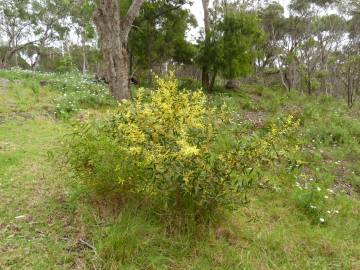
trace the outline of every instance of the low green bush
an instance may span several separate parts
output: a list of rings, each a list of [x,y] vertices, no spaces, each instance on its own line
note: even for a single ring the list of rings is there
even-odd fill
[[[181,91],[182,89],[196,91],[202,88],[201,82],[197,80],[195,80],[191,78],[184,78],[180,80],[179,81],[178,87]]]
[[[89,119],[82,123],[78,122],[74,124],[73,134],[71,134],[68,141],[69,147],[66,153],[68,160],[76,171],[81,179],[85,181],[87,185],[92,186],[97,190],[106,189],[110,186],[114,186],[117,182],[121,174],[119,172],[115,167],[123,161],[122,153],[118,150],[118,146],[116,142],[108,133],[108,127],[102,121],[94,119]]]
[[[330,217],[334,216],[339,213],[339,211],[334,202],[335,192],[331,189],[327,189],[320,187],[319,181],[310,177],[308,179],[302,179],[296,182],[296,187],[293,192],[293,199],[296,205],[310,220],[314,224],[323,224],[327,223]],[[304,175],[301,177],[299,178],[304,178]]]

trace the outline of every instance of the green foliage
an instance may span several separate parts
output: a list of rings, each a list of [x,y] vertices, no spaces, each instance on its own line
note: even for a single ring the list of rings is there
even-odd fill
[[[75,70],[75,66],[72,59],[71,55],[67,54],[64,57],[60,58],[58,63],[57,66],[56,71],[61,73],[65,73],[74,71]]]
[[[72,166],[78,172],[81,179],[87,180],[87,185],[95,187],[97,189],[102,189],[108,186],[112,186],[117,182],[120,175],[116,168],[117,164],[120,164],[123,158],[121,152],[117,151],[117,146],[116,142],[104,132],[104,124],[99,121],[93,120],[83,124],[74,126],[74,134],[68,139],[72,146],[78,146],[73,149],[70,148],[67,156]]]
[[[250,74],[253,68],[253,63],[257,55],[257,51],[255,51],[255,46],[260,44],[263,37],[263,33],[260,27],[259,21],[256,15],[254,14],[242,11],[243,12],[230,12],[226,14],[224,20],[220,25],[220,30],[223,34],[221,47],[222,51],[222,65],[221,69],[225,78],[231,79]]]
[[[102,84],[90,81],[88,78],[82,76],[77,73],[67,73],[52,80],[51,80],[50,84],[52,89],[62,92],[62,95],[55,99],[56,108],[55,112],[57,116],[63,118],[67,118],[82,109],[88,108],[103,107],[111,106],[116,104],[116,102],[110,94],[108,89]]]
[[[253,69],[253,64],[257,55],[256,46],[260,45],[263,40],[263,34],[258,17],[255,13],[243,11],[232,11],[232,10],[225,13],[223,18],[214,18],[214,25],[205,41],[200,44],[200,53],[198,57],[198,61],[201,66],[205,66],[215,77],[220,72],[226,79],[232,79],[250,74]]]
[[[140,15],[136,19],[134,23],[135,26],[131,32],[129,38],[129,49],[132,59],[133,70],[141,68],[147,70],[152,69],[154,64],[158,64],[167,61],[171,59],[179,63],[191,63],[195,52],[195,46],[186,40],[186,33],[190,27],[196,25],[196,21],[190,11],[182,7],[190,1],[184,0],[165,1],[167,0],[153,1],[146,1],[143,6]],[[130,5],[132,1],[123,1],[122,13],[124,13]]]
[[[83,55],[85,49],[86,59],[86,69],[89,74],[96,73],[98,65],[102,60],[101,54],[99,50],[96,49],[86,45],[84,49],[82,46],[74,45],[72,46],[71,47],[70,52],[73,64],[73,69],[77,70],[82,71],[83,65],[83,60],[84,62]]]
[[[185,89],[189,90],[194,91],[201,89],[201,83],[199,81],[189,78],[183,78],[179,80],[178,87],[181,91],[181,89]]]
[[[40,55],[46,44],[63,38],[66,31],[68,30],[63,20],[67,15],[67,11],[65,1],[57,1],[57,2],[45,0],[17,0],[13,1],[0,1],[0,20],[4,26],[0,28],[0,35],[5,37],[6,42],[2,47],[5,49],[0,51],[1,56],[0,61],[2,67],[18,66],[21,61],[20,66],[28,68],[30,67],[29,63],[24,61],[19,54],[21,52],[29,53],[28,57],[34,57],[34,51],[27,50],[29,47],[36,48],[36,54]]]
[[[359,140],[360,134],[360,126],[355,122],[345,117],[342,112],[335,109],[332,113],[334,113],[333,117],[327,121],[323,121],[315,127],[311,127],[308,129],[306,134],[308,139],[314,143],[326,146],[331,146],[350,145],[357,144]],[[338,116],[341,116],[341,120],[339,120]],[[317,116],[320,118],[322,116]]]
[[[338,209],[332,207],[332,202],[335,192],[331,189],[324,190],[320,187],[317,182],[312,178],[307,179],[302,179],[302,182],[296,182],[296,188],[294,191],[293,198],[296,204],[303,212],[306,216],[310,218],[311,222],[315,224],[323,224],[327,222],[330,217],[339,213]]]
[[[41,80],[48,80],[56,76],[52,73],[46,73],[34,72],[30,70],[26,70],[15,68],[11,68],[13,69],[0,69],[0,77],[11,81],[15,81],[18,80],[23,81],[26,85],[35,81],[38,82]]]
[[[53,73],[44,73],[18,69],[14,69],[10,70],[0,70],[0,76],[14,82],[21,83],[23,87],[31,89],[36,99],[38,98],[41,87],[40,86],[40,82],[44,82],[47,90],[58,92],[58,94],[53,101],[55,104],[55,115],[60,118],[66,119],[83,109],[94,108],[108,108],[113,106],[116,104],[116,100],[111,96],[107,87],[100,83],[93,81],[85,75],[82,75],[76,72],[59,74]]]

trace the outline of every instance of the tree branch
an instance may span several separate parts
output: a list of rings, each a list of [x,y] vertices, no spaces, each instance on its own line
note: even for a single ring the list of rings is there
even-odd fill
[[[127,14],[123,20],[121,20],[121,28],[123,32],[124,37],[126,40],[131,29],[131,27],[135,19],[138,15],[140,11],[140,9],[145,0],[133,0],[131,5],[127,13]]]

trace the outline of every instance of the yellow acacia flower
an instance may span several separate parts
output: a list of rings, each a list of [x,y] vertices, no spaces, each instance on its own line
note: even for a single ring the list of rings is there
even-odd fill
[[[180,153],[181,155],[186,157],[191,156],[197,155],[199,154],[199,150],[196,146],[192,146],[184,139],[182,139],[177,142],[180,147]]]

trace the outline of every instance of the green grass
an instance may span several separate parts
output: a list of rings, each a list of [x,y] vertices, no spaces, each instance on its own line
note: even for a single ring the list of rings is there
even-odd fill
[[[1,71],[0,76],[8,79],[17,78],[11,81],[0,79],[0,269],[360,269],[360,144],[359,106],[348,110],[343,101],[330,98],[301,96],[294,93],[254,86],[243,87],[240,92],[218,93],[210,98],[217,104],[225,103],[231,108],[234,121],[245,135],[265,127],[267,123],[290,113],[296,114],[301,120],[302,126],[294,139],[299,145],[299,151],[293,153],[289,162],[283,162],[272,168],[267,168],[262,179],[257,182],[249,195],[250,202],[234,213],[228,213],[218,224],[192,231],[179,231],[166,222],[157,218],[144,202],[134,201],[128,202],[115,193],[97,194],[77,183],[73,174],[61,158],[62,140],[71,128],[68,122],[58,120],[54,115],[56,104],[52,101],[64,93],[50,87],[37,87],[36,80],[22,75]]]

